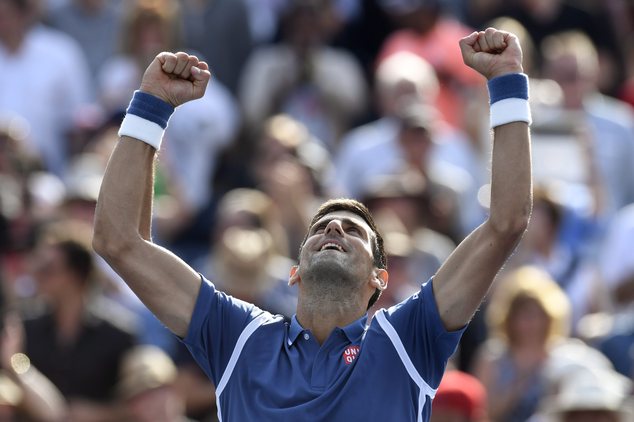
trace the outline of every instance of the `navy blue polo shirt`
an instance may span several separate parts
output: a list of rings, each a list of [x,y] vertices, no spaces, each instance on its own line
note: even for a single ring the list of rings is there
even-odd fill
[[[223,421],[348,421],[367,420],[424,421],[429,419],[432,399],[444,372],[448,359],[455,350],[463,330],[447,333],[440,319],[433,294],[431,281],[422,285],[420,292],[387,310],[379,310],[368,325],[367,315],[345,327],[336,328],[320,347],[309,330],[304,329],[294,317],[290,322],[216,290],[213,284],[203,279],[188,331],[184,341],[199,365],[215,384],[219,419]]]

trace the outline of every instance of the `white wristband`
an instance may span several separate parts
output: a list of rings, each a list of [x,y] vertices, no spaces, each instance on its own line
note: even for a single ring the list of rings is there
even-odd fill
[[[513,122],[522,122],[531,123],[531,115],[528,101],[529,95],[529,80],[526,74],[520,73],[510,73],[490,79],[487,83],[490,100],[490,122],[491,128]]]
[[[157,97],[148,93],[136,90],[126,111],[126,115],[121,125],[119,132],[119,136],[126,136],[134,138],[144,142],[159,150],[165,129],[174,110],[173,106]]]
[[[491,104],[490,109],[490,127],[494,128],[498,126],[513,122],[525,122],[530,125],[532,122],[529,101],[522,98],[507,98]]]
[[[118,134],[120,137],[125,136],[135,138],[148,144],[159,151],[164,132],[164,129],[158,124],[133,114],[126,114],[126,115],[121,124]]]

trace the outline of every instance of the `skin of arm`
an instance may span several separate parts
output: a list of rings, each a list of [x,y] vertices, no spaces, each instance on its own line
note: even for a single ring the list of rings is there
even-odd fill
[[[469,322],[486,294],[499,270],[518,244],[528,224],[532,207],[532,190],[529,129],[526,122],[512,122],[494,128],[493,139],[491,196],[490,215],[486,222],[472,232],[453,252],[434,277],[433,288],[439,312],[446,329],[453,330],[460,328]],[[522,72],[522,54],[517,37],[510,33],[489,28],[485,31],[475,32],[460,41],[464,62],[489,80],[506,74]]]
[[[93,247],[125,281],[151,311],[175,334],[182,337],[186,335],[201,281],[199,275],[185,263],[169,251],[151,242],[151,222],[155,149],[144,142],[124,136],[120,139],[111,156],[103,180],[96,209]],[[205,62],[200,61],[195,57],[181,53],[160,53],[148,67],[143,77],[140,90],[153,95],[175,107],[188,101],[202,97],[211,75]]]

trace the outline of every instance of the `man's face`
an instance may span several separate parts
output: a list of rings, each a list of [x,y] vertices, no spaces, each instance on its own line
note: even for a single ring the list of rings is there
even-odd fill
[[[299,270],[302,280],[309,280],[341,282],[344,278],[358,285],[363,285],[370,277],[374,268],[374,261],[372,248],[374,233],[365,221],[355,213],[348,211],[337,211],[328,214],[317,221],[309,230],[308,236],[301,252]]]

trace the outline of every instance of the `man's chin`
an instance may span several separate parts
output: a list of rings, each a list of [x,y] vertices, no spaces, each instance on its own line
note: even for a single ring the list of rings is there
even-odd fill
[[[310,267],[306,269],[305,273],[310,279],[319,280],[338,280],[351,278],[353,268],[343,260],[337,259],[334,257],[320,257],[320,259],[315,259]]]

